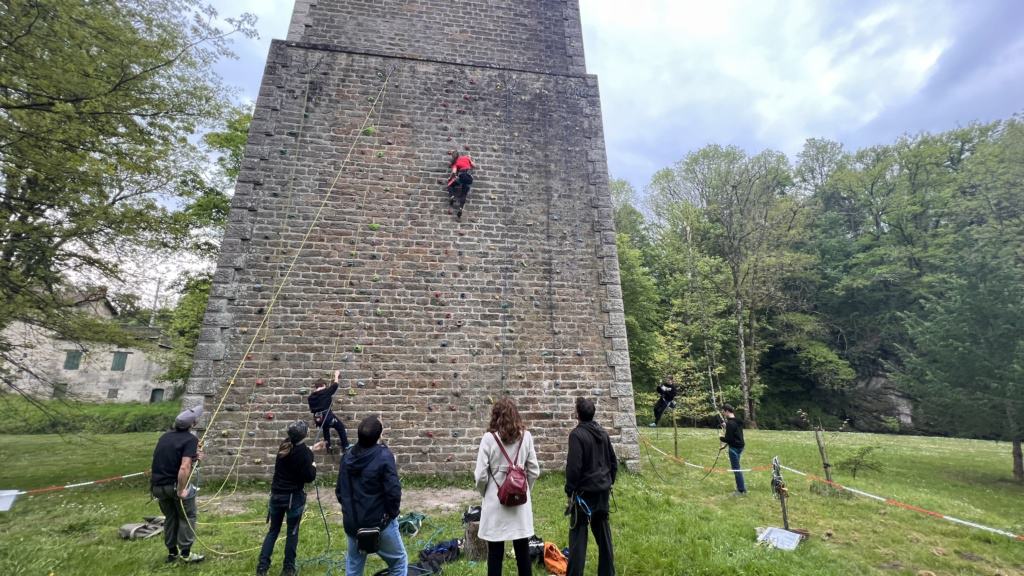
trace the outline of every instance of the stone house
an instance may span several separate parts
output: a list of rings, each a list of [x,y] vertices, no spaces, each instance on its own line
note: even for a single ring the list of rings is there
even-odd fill
[[[21,360],[21,367],[7,367],[14,372],[14,385],[26,392],[41,398],[60,398],[96,402],[158,402],[173,397],[172,383],[158,381],[157,377],[166,370],[158,361],[159,354],[170,347],[160,342],[160,329],[141,327],[128,328],[142,340],[151,342],[158,351],[96,343],[81,344],[57,339],[50,333],[37,327],[15,322],[4,331],[4,337],[16,348],[11,352]],[[114,319],[118,314],[117,310],[105,297],[95,301],[81,303],[79,308],[104,319]]]

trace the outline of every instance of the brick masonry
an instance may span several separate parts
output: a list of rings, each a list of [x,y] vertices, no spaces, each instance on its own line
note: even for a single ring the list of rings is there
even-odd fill
[[[269,477],[275,449],[289,420],[309,417],[305,399],[313,380],[340,368],[343,382],[333,406],[353,436],[359,417],[378,412],[403,473],[463,473],[472,468],[493,400],[507,393],[515,399],[535,436],[544,468],[562,468],[576,395],[596,396],[599,420],[610,430],[619,456],[633,467],[640,461],[606,165],[597,78],[583,73],[578,10],[574,0],[460,2],[477,7],[479,42],[464,55],[454,40],[430,36],[444,27],[429,14],[451,12],[450,2],[298,1],[288,41],[272,42],[185,402],[207,406],[206,474],[225,475],[235,465],[242,477]],[[461,223],[449,213],[444,188],[448,148],[468,151],[480,167]],[[519,29],[553,17],[566,32],[522,33]],[[408,51],[401,48],[423,33],[433,38]]]

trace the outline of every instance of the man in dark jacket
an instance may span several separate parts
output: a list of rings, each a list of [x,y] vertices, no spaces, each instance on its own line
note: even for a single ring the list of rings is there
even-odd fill
[[[350,576],[363,573],[368,552],[375,552],[388,564],[388,576],[406,576],[408,559],[397,524],[401,499],[401,488],[394,456],[387,446],[378,443],[383,430],[382,424],[376,416],[368,416],[361,421],[358,428],[358,444],[342,457],[335,493],[343,512],[343,523],[348,542],[348,550],[346,556],[346,574]],[[361,543],[357,538],[360,529],[379,529],[376,550],[365,550],[365,541]]]
[[[594,422],[595,403],[587,398],[576,398],[576,413],[579,425],[570,432],[566,469],[565,491],[570,500],[567,512],[570,518],[568,576],[583,576],[588,542],[587,527],[589,523],[599,550],[598,576],[614,576],[615,572],[611,534],[608,517],[610,492],[617,475],[617,460],[608,435],[600,425]]]
[[[332,453],[331,440],[331,429],[337,430],[341,443],[342,452],[348,451],[349,443],[346,429],[343,422],[331,410],[333,395],[338,391],[340,371],[335,371],[333,379],[329,387],[326,381],[318,378],[314,384],[314,390],[309,395],[307,399],[310,410],[314,417],[314,421],[319,432],[322,432],[327,453]]]
[[[665,381],[658,385],[656,390],[659,395],[659,398],[654,407],[654,424],[658,425],[665,410],[671,408],[675,408],[674,400],[677,394],[677,388],[671,375]]]
[[[175,419],[174,428],[161,436],[155,448],[151,465],[151,494],[157,501],[164,516],[164,539],[168,554],[166,561],[170,563],[180,559],[189,563],[202,561],[204,556],[190,551],[195,538],[194,530],[197,520],[196,489],[190,482],[193,478],[193,466],[203,456],[198,447],[198,438],[190,432],[202,414],[202,406],[196,406],[180,413]]]
[[[731,470],[739,470],[741,465],[740,458],[745,446],[743,435],[743,422],[735,414],[734,408],[729,404],[723,404],[722,411],[725,418],[724,435],[720,437],[720,441],[728,447]],[[746,490],[743,472],[734,472],[736,487],[735,495],[742,496],[746,494]]]

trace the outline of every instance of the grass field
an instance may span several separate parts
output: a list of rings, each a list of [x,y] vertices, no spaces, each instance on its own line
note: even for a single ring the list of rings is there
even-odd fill
[[[1024,543],[862,498],[826,496],[810,492],[807,480],[788,473],[791,525],[811,531],[812,537],[791,553],[754,546],[755,527],[781,525],[778,503],[771,497],[768,473],[748,473],[749,497],[732,498],[732,475],[704,473],[644,451],[643,474],[623,475],[616,487],[612,520],[618,574],[623,575],[965,575],[1024,575]],[[159,512],[148,498],[145,479],[20,498],[10,512],[0,514],[0,575],[139,575],[152,574],[241,575],[254,573],[257,547],[262,539],[265,487],[250,484],[237,490],[256,494],[241,511],[213,508],[200,513],[199,535],[205,545],[237,555],[221,556],[207,552],[207,562],[192,566],[164,566],[161,539],[127,543],[116,537],[117,526]],[[861,472],[854,481],[839,471],[836,479],[869,492],[1019,534],[1024,533],[1024,487],[1010,482],[1009,445],[991,442],[846,433],[829,439],[834,460],[858,445],[880,445],[881,472]],[[0,436],[0,488],[28,489],[145,470],[156,434],[142,433],[94,437]],[[814,473],[820,468],[812,434],[800,432],[748,431],[744,467],[768,464],[774,454],[791,467]],[[536,532],[546,540],[565,546],[567,529],[559,474],[543,474],[533,496]],[[331,563],[309,563],[324,555],[327,538],[315,504],[308,507],[299,549],[302,574],[327,574]],[[432,535],[435,541],[461,536],[460,517],[455,514],[429,517],[419,536],[405,542],[413,558]],[[680,455],[710,465],[718,445],[713,430],[679,430]],[[333,539],[329,561],[340,567],[345,539],[336,518],[331,518]],[[484,575],[484,565],[462,561],[445,566],[445,575]],[[672,430],[644,430],[644,437],[671,454]],[[465,486],[465,481],[408,477],[406,486]],[[596,573],[596,552],[591,542],[587,574]],[[279,569],[283,543],[277,549],[273,574]],[[368,567],[367,574],[383,566],[377,561]],[[506,575],[514,572],[510,562],[506,562]],[[320,491],[333,498],[332,487]],[[724,455],[718,466],[728,465]]]

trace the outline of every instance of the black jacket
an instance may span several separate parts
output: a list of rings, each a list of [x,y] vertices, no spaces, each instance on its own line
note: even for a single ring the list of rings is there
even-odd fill
[[[676,397],[677,393],[677,386],[673,384],[666,383],[662,383],[657,387],[657,391],[659,394],[661,399],[665,400],[667,402],[671,402]]]
[[[368,448],[357,445],[342,457],[335,493],[338,500],[342,507],[345,533],[354,538],[359,528],[382,527],[386,522],[399,516],[401,498],[401,489],[394,455],[384,444],[378,444]]]
[[[290,493],[303,491],[305,483],[312,482],[316,477],[316,469],[313,463],[313,455],[309,447],[300,442],[292,448],[289,454],[283,457],[277,456],[275,463],[275,469],[271,489],[272,493]]]
[[[734,417],[727,419],[725,435],[719,438],[722,442],[733,448],[742,449],[745,445],[743,435],[743,421]]]
[[[318,391],[313,391],[308,397],[308,402],[311,413],[316,413],[325,411],[331,408],[332,398],[335,392],[338,390],[339,385],[336,381],[329,386]]]
[[[608,491],[615,482],[617,471],[617,460],[608,435],[602,427],[594,421],[581,422],[570,433],[566,469],[565,494],[603,492]]]

